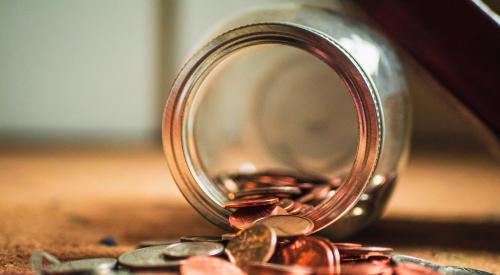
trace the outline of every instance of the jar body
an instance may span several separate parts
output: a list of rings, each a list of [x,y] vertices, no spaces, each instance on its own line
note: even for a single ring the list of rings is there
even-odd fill
[[[228,228],[227,216],[231,213],[221,207],[228,194],[215,181],[222,174],[236,171],[244,173],[275,169],[286,169],[342,181],[342,185],[306,215],[317,224],[315,229],[331,237],[341,238],[358,231],[380,216],[393,187],[408,145],[409,110],[406,86],[401,66],[395,54],[386,41],[369,28],[341,13],[329,9],[299,5],[280,5],[244,14],[222,26],[221,34],[198,51],[181,71],[174,85],[166,107],[163,130],[165,152],[174,179],[185,196],[200,213],[216,224]]]

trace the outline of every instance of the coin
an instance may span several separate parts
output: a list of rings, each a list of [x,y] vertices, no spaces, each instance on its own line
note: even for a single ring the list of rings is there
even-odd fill
[[[297,265],[293,266],[282,265],[278,264],[267,263],[263,264],[251,264],[248,268],[248,273],[254,275],[309,275],[314,274],[314,270],[308,267],[298,266]]]
[[[128,267],[132,269],[146,269],[169,268],[175,268],[182,264],[184,260],[169,260],[164,258],[163,253],[165,249],[168,245],[160,245],[158,246],[154,246],[137,249],[123,254],[119,256],[118,261],[121,265]]]
[[[221,236],[184,236],[180,238],[181,243],[182,242],[222,242],[223,240]]]
[[[273,215],[284,214],[288,214],[288,212],[282,208],[278,206],[273,205],[271,206],[263,206],[253,207],[241,208],[232,213],[229,217],[229,222],[231,226],[237,229],[244,229],[249,227],[254,224],[255,221],[261,218]]]
[[[462,267],[452,266],[443,266],[438,269],[438,273],[440,274],[447,275],[493,275],[495,274],[475,269]]]
[[[210,242],[179,242],[166,246],[163,252],[164,255],[171,258],[184,258],[192,256],[213,256],[221,254],[224,250],[224,246],[220,243]]]
[[[310,234],[314,228],[314,223],[309,219],[304,217],[288,215],[273,215],[275,216],[270,216],[257,220],[255,224],[264,224],[274,229],[278,237],[283,238],[293,237],[305,235]]]
[[[153,246],[163,245],[167,245],[178,242],[180,240],[174,239],[171,239],[167,240],[149,240],[141,241],[138,246],[140,248],[148,247]]]
[[[394,254],[392,255],[391,256],[391,260],[395,265],[410,263],[416,264],[432,269],[432,270],[437,271],[438,270],[440,266],[432,262],[418,258],[411,256],[398,254]]]
[[[273,258],[272,262],[287,265],[296,265],[314,268],[321,268],[321,274],[336,274],[336,262],[335,257],[331,249],[330,244],[322,239],[313,237],[299,237],[294,242],[279,249]]]
[[[288,211],[292,209],[294,206],[294,201],[292,199],[284,198],[278,201],[277,205]]]
[[[333,245],[335,245],[338,249],[345,248],[357,248],[362,247],[362,245],[357,243],[338,242],[334,242]]]
[[[247,199],[241,199],[237,200],[227,201],[224,203],[224,207],[227,208],[239,208],[256,206],[273,205],[279,202],[279,199],[275,197],[269,197],[265,198]]]
[[[282,194],[300,194],[301,190],[297,187],[293,186],[271,186],[269,187],[262,187],[251,189],[246,190],[242,190],[236,193],[235,196],[237,198],[250,195],[260,195],[264,194],[268,195],[275,194],[277,195]]]
[[[237,235],[234,233],[225,233],[221,235],[221,239],[224,241],[228,241],[234,238]]]
[[[365,259],[370,256],[377,255],[387,255],[393,252],[393,248],[379,247],[338,247],[339,250],[343,259],[346,258],[358,258]]]
[[[48,266],[44,269],[44,273],[49,274],[65,274],[84,273],[88,272],[89,273],[96,271],[104,271],[113,269],[116,265],[117,261],[113,258],[92,258],[90,259],[86,259],[76,260],[58,263],[52,264]]]
[[[237,266],[225,260],[218,258],[214,257],[200,256],[195,256],[187,259],[184,264],[180,268],[181,274],[186,275],[196,275],[217,274],[240,275],[245,275],[245,273]]]
[[[393,267],[394,274],[397,275],[439,275],[442,274],[438,272],[431,269],[418,264],[410,263],[405,263],[403,264],[399,264]],[[462,274],[464,273],[459,273]]]
[[[258,224],[241,231],[231,240],[229,242],[226,247],[226,253],[231,262],[232,262],[244,270],[252,263],[267,263],[273,254],[277,243],[277,239],[275,231],[266,225]]]
[[[392,275],[393,271],[391,267],[387,265],[383,264],[365,263],[357,263],[355,264],[343,264],[341,267],[342,275],[357,275],[361,274],[366,275]]]

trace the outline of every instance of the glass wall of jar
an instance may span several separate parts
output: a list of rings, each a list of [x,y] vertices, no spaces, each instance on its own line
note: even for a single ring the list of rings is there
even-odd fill
[[[403,72],[397,57],[385,39],[367,26],[343,13],[323,7],[292,4],[268,7],[246,13],[226,23],[218,35],[196,52],[181,70],[172,88],[165,110],[163,125],[164,150],[174,180],[188,201],[207,219],[224,228],[229,229],[228,217],[231,212],[223,207],[223,203],[249,187],[249,182],[259,185],[264,184],[260,176],[283,177],[291,176],[300,193],[278,195],[282,199],[292,199],[303,207],[294,214],[307,216],[315,223],[315,229],[332,237],[341,238],[358,231],[380,216],[393,187],[408,145],[409,105]]]

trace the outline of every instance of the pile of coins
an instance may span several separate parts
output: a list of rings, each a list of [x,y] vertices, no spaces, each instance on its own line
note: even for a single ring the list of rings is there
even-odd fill
[[[228,201],[224,203],[224,207],[234,211],[229,218],[229,224],[234,228],[238,230],[247,228],[259,219],[269,216],[276,215],[304,215],[311,211],[314,207],[335,194],[335,190],[340,187],[343,179],[335,178],[331,180],[322,177],[305,175],[282,171],[273,170],[249,174],[225,174],[217,176],[215,182],[220,182],[220,187],[224,193],[228,194]]]
[[[368,247],[353,243],[335,243],[323,237],[307,235],[312,223],[309,219],[291,215],[277,215],[264,218],[235,234],[224,234],[220,236],[193,236],[183,237],[179,240],[142,242],[137,249],[123,254],[116,259],[112,258],[103,258],[85,259],[61,263],[53,256],[45,252],[35,252],[32,256],[32,263],[35,274],[124,274],[171,274],[194,275],[209,274],[254,275],[299,275],[382,274],[408,275],[425,274],[429,275],[440,274],[491,274],[482,271],[451,266],[442,266],[413,257],[394,254],[392,248],[376,247]],[[49,261],[49,265],[43,266],[43,260]]]
[[[36,275],[47,274],[172,274],[193,275],[211,274],[250,275],[293,275],[388,274],[405,275],[428,274],[490,274],[482,271],[451,266],[442,266],[423,260],[408,256],[394,254],[392,248],[362,246],[354,243],[335,243],[326,238],[311,235],[314,231],[314,222],[304,216],[316,206],[326,199],[330,198],[341,185],[342,179],[338,178],[331,180],[325,178],[271,171],[249,174],[227,174],[218,176],[219,187],[229,197],[223,207],[232,210],[228,222],[238,233],[227,233],[220,236],[189,236],[169,241],[146,241],[141,243],[138,249],[123,254],[117,258],[97,258],[63,262],[43,251],[32,253],[32,266]]]

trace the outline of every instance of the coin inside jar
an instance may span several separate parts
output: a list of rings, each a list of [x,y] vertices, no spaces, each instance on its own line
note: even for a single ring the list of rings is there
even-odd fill
[[[224,250],[224,246],[220,243],[212,242],[179,242],[166,246],[163,252],[164,255],[171,258],[184,258],[192,256],[213,256],[221,254]]]
[[[114,268],[117,262],[117,260],[113,258],[92,258],[90,259],[86,259],[76,260],[58,263],[52,264],[48,266],[44,269],[44,273],[49,274],[69,274],[91,272],[100,272],[108,271]]]
[[[278,203],[279,199],[275,197],[269,197],[265,198],[245,199],[240,199],[236,200],[228,201],[224,203],[224,207],[227,208],[239,208],[257,206],[273,205]]]
[[[278,237],[282,238],[289,237],[294,237],[298,236],[307,235],[311,233],[314,228],[314,223],[309,219],[304,217],[287,215],[273,215],[275,216],[270,216],[257,220],[255,224],[263,224],[268,226],[274,229]]]
[[[182,242],[222,242],[223,240],[221,236],[184,236],[180,238],[181,243]]]
[[[249,227],[255,223],[255,221],[268,216],[283,214],[288,214],[288,212],[282,208],[273,204],[272,206],[261,206],[255,207],[241,208],[232,213],[229,217],[229,222],[232,227],[238,229],[244,229]]]

